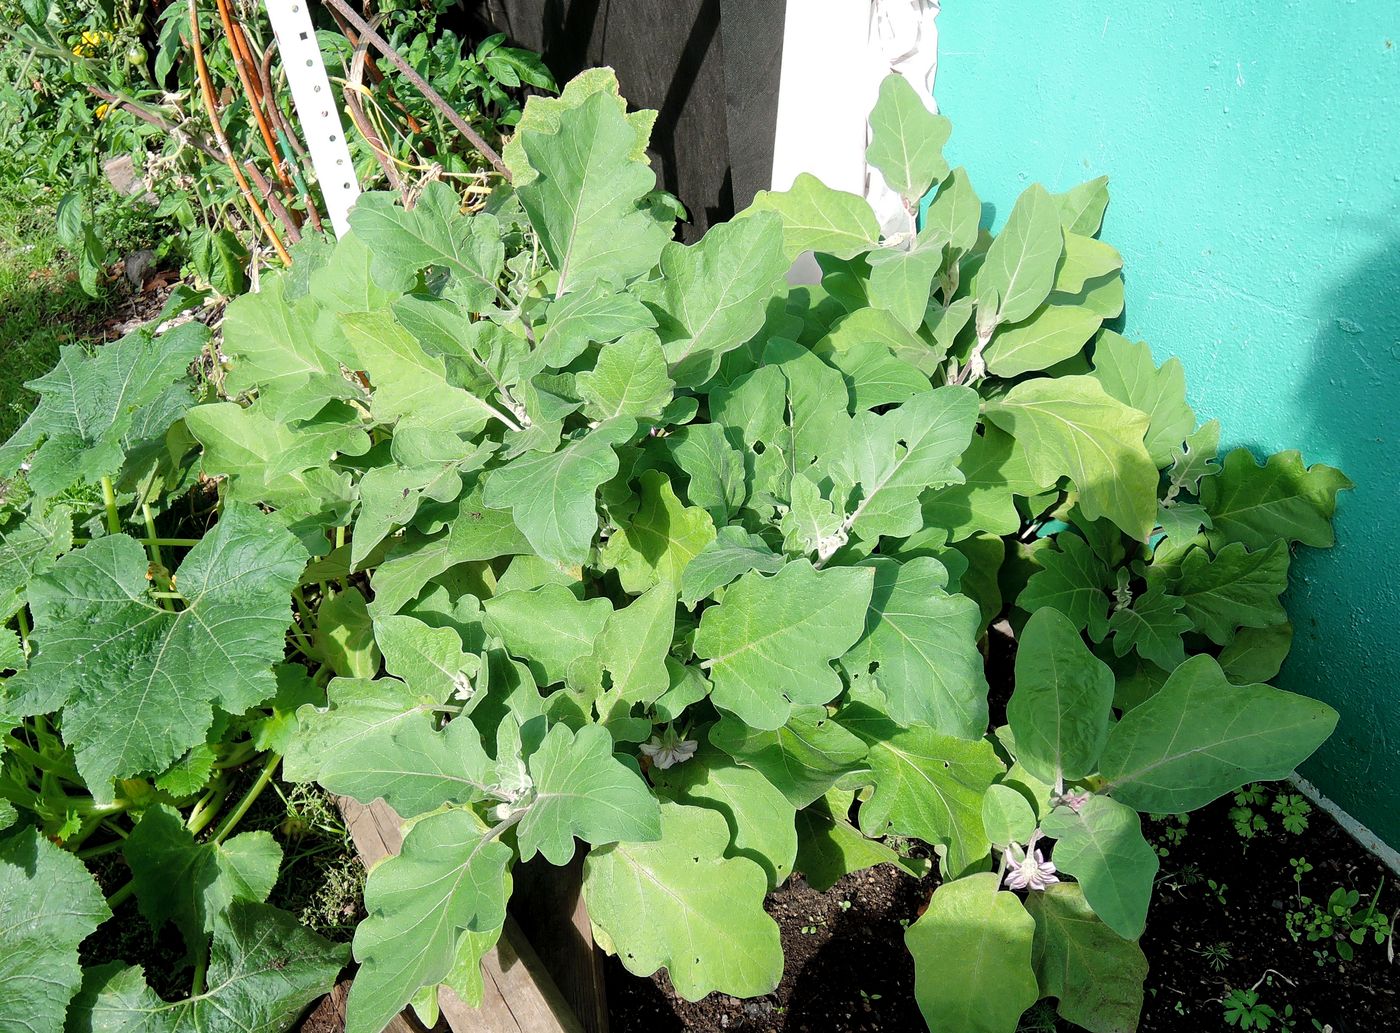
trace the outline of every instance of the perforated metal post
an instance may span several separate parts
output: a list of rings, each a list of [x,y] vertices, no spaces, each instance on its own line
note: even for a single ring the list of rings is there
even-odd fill
[[[264,0],[273,29],[301,128],[332,224],[338,237],[349,230],[348,215],[360,193],[339,113],[338,101],[330,84],[307,6],[309,0]]]

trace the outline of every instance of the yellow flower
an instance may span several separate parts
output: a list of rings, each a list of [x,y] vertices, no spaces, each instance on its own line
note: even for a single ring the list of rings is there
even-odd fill
[[[96,109],[96,116],[98,120],[103,120],[110,109],[108,103],[102,103]]]
[[[82,39],[84,43],[96,45],[101,42],[101,37],[97,32],[85,30],[82,34]]]
[[[76,56],[83,56],[83,48],[80,44],[73,47],[71,52]]]

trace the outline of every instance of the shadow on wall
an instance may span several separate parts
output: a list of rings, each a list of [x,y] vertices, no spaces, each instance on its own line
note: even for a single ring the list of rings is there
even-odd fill
[[[1297,439],[1307,462],[1324,462],[1342,468],[1358,486],[1340,497],[1334,550],[1301,550],[1291,579],[1295,591],[1308,595],[1307,614],[1299,617],[1293,650],[1281,678],[1283,686],[1323,697],[1344,713],[1336,734],[1303,769],[1304,776],[1325,782],[1327,792],[1348,810],[1366,816],[1381,836],[1400,843],[1400,814],[1393,805],[1392,787],[1400,783],[1400,656],[1395,647],[1400,609],[1400,573],[1392,540],[1400,497],[1400,287],[1400,234],[1393,222],[1371,216],[1374,225],[1360,227],[1377,245],[1338,278],[1321,300],[1305,377],[1291,404],[1301,423]]]

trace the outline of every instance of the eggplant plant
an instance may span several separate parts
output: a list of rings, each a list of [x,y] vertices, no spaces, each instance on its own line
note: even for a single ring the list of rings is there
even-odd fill
[[[1252,781],[1284,777],[1329,735],[1337,716],[1326,704],[1270,686],[1291,643],[1282,597],[1294,546],[1327,547],[1342,473],[1286,451],[1261,464],[1243,448],[1219,455],[1220,428],[1187,405],[1181,366],[1106,327],[1124,306],[1120,254],[1096,238],[1109,195],[1101,178],[1059,195],[1031,185],[994,235],[966,172],[941,156],[950,128],[895,77],[882,86],[868,158],[906,202],[908,227],[884,237],[867,202],[805,175],[687,247],[671,240],[677,210],[645,159],[652,113],[628,111],[610,71],[598,69],[527,105],[505,157],[514,182],[469,216],[448,187],[430,182],[409,208],[385,193],[362,196],[343,240],[301,245],[294,266],[229,306],[218,351],[193,329],[65,355],[32,419],[0,453],[0,475],[23,469],[4,530],[8,681],[4,689],[10,831],[0,841],[0,887],[50,931],[40,950],[0,955],[0,988],[46,975],[46,1014],[130,1019],[158,1002],[130,967],[79,972],[73,949],[105,911],[32,778],[78,799],[78,837],[111,805],[136,815],[125,848],[146,914],[170,917],[227,968],[240,930],[268,920],[235,838],[196,838],[178,809],[230,753],[364,802],[384,799],[406,822],[403,852],[369,872],[347,1029],[375,1033],[408,1003],[431,1025],[439,985],[479,1002],[481,957],[499,938],[517,862],[583,859],[583,891],[598,943],[643,977],[664,967],[682,997],[765,995],[779,984],[784,956],[763,898],[796,870],[819,889],[864,866],[936,864],[942,882],[907,934],[921,1010],[938,1033],[1012,1033],[1024,1009],[1051,996],[1066,1020],[1101,1033],[1137,1028],[1146,963],[1140,946],[1159,860],[1140,831],[1140,812],[1186,813]],[[983,650],[1016,634],[1014,691],[994,725]],[[154,873],[181,886],[201,865],[213,886],[177,905],[141,898]],[[214,499],[202,535],[162,540],[194,498]],[[37,851],[87,909],[60,908],[28,860]],[[814,251],[821,283],[789,287],[788,268]],[[195,1002],[159,1029],[194,1029]]]

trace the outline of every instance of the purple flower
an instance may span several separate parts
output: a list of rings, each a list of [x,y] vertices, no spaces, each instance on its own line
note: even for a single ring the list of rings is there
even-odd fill
[[[1059,882],[1053,861],[1047,861],[1035,846],[1041,834],[1037,829],[1024,852],[1018,844],[1010,844],[1003,853],[1004,881],[1008,889],[1043,891],[1050,885]]]

